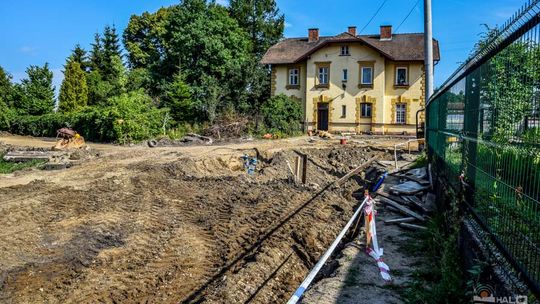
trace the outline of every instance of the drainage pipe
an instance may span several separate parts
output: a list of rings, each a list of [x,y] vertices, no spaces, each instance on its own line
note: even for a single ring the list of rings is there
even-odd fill
[[[329,248],[304,280],[300,286],[295,292],[293,296],[289,299],[288,304],[293,304],[297,303],[300,299],[320,270],[325,263],[332,254],[350,227],[361,212],[365,203],[366,203],[369,198],[367,196],[349,221],[337,237]]]

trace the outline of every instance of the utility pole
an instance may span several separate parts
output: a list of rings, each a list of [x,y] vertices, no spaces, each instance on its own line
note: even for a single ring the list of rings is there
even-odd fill
[[[432,19],[431,0],[424,0],[424,43],[425,65],[425,101],[427,105],[429,99],[433,94],[433,50]]]

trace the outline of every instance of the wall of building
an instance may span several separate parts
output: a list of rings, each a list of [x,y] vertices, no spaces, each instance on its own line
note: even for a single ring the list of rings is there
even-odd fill
[[[315,129],[317,125],[317,104],[322,103],[329,103],[329,128],[331,132],[338,132],[347,131],[352,132],[401,133],[405,131],[410,134],[415,133],[415,112],[423,106],[423,63],[407,62],[409,73],[409,87],[405,88],[394,87],[395,79],[395,64],[404,64],[389,61],[378,52],[369,47],[358,44],[349,44],[349,56],[340,56],[341,44],[334,44],[319,50],[311,55],[303,64],[299,65],[301,78],[299,89],[287,89],[289,65],[272,66],[272,94],[283,94],[300,99],[304,106],[304,119],[307,129]],[[373,84],[371,88],[360,87],[360,66],[359,61],[372,62],[374,67]],[[329,88],[316,88],[317,63],[330,63]],[[407,125],[395,124],[395,103],[407,103]],[[372,103],[372,118],[360,118],[360,104],[364,102]],[[348,69],[348,82],[342,82],[342,69]],[[342,117],[342,106],[346,106],[346,115]]]
[[[349,56],[341,56],[341,44],[335,44],[317,51],[311,55],[307,62],[306,118],[312,128],[316,128],[317,118],[317,103],[322,102],[328,102],[330,109],[329,123],[331,131],[348,131],[365,132],[370,130],[372,122],[378,120],[378,117],[368,118],[361,118],[359,114],[359,104],[366,98],[373,103],[373,108],[378,108],[384,97],[384,91],[385,79],[384,74],[385,59],[376,51],[368,47],[357,44],[349,44]],[[360,87],[360,65],[358,61],[373,62],[373,88]],[[329,88],[316,88],[317,68],[317,63],[330,62]],[[348,69],[348,82],[342,82],[342,69]],[[346,116],[342,116],[342,105],[346,105]],[[382,117],[382,112],[375,109],[374,114]]]
[[[385,103],[384,120],[386,125],[384,127],[386,133],[400,133],[404,131],[410,134],[415,133],[416,119],[416,112],[424,106],[424,87],[425,79],[423,63],[407,62],[398,62],[388,61],[386,68],[386,81],[388,84],[385,89]],[[395,87],[395,72],[396,66],[402,66],[404,65],[408,67],[409,79],[409,86],[405,88]],[[405,103],[407,111],[406,121],[406,125],[401,125],[395,124],[395,103]]]

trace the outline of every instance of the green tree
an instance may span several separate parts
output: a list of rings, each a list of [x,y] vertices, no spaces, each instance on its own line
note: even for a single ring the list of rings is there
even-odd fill
[[[248,32],[253,48],[253,53],[259,60],[269,48],[276,43],[283,37],[285,16],[279,10],[275,0],[231,0],[229,4],[229,10],[232,17],[236,19],[239,25]]]
[[[121,59],[121,53],[120,49],[119,38],[116,32],[116,28],[114,26],[105,26],[104,32],[102,40],[103,50],[103,55],[104,61],[100,72],[105,79],[111,81],[117,81],[117,78],[121,76],[119,73],[120,72],[117,65],[116,59],[119,58]]]
[[[92,71],[87,75],[88,95],[88,104],[93,105],[104,104],[108,98],[114,95],[113,93],[115,89],[113,85],[109,82],[102,79],[101,73],[98,71]]]
[[[0,104],[4,104],[7,106],[12,104],[12,100],[14,92],[14,87],[12,81],[12,76],[8,73],[0,66]]]
[[[300,123],[302,119],[302,107],[299,101],[288,97],[284,94],[280,94],[268,99],[262,106],[261,113],[263,114],[265,123],[271,132],[282,132],[287,134],[291,134],[297,131],[300,131]]]
[[[17,110],[24,114],[35,115],[40,115],[53,112],[54,106],[55,106],[54,93],[55,89],[52,83],[53,75],[52,71],[49,69],[48,62],[42,67],[32,65],[26,70],[27,78],[22,80],[21,89],[22,87],[22,98],[15,101],[15,106]]]
[[[172,82],[168,83],[165,89],[163,100],[165,106],[169,108],[172,118],[177,122],[193,122],[198,118],[196,106],[193,102],[191,88],[185,83],[184,78],[181,74],[176,74]]]
[[[63,112],[71,112],[87,105],[88,99],[88,90],[85,73],[81,68],[79,63],[72,57],[70,57],[65,67],[64,75],[64,79],[61,86],[59,97],[59,110]]]
[[[250,43],[245,31],[240,28],[235,20],[230,17],[225,7],[201,0],[185,0],[170,13],[170,19],[167,25],[167,39],[168,46],[166,62],[171,70],[177,67],[185,77],[186,81],[195,91],[194,98],[202,112],[207,114],[206,119],[212,120],[216,113],[215,109],[223,108],[228,104],[234,104],[237,96],[247,91],[243,83],[237,81],[239,75],[243,72],[242,69],[250,58]]]
[[[105,58],[101,37],[99,33],[96,33],[94,37],[94,41],[92,44],[92,49],[90,52],[90,70],[92,71],[96,71],[100,72],[103,68],[104,60],[104,56]]]
[[[90,67],[90,63],[88,59],[88,55],[85,49],[83,48],[78,44],[77,44],[72,52],[71,56],[75,62],[79,63],[81,69],[85,72],[89,71]]]
[[[128,24],[123,34],[123,40],[125,47],[128,52],[128,60],[130,68],[143,68],[152,69],[158,67],[162,62],[165,57],[165,52],[167,47],[165,39],[166,29],[166,25],[169,19],[169,15],[172,8],[162,8],[154,13],[145,12],[141,15],[132,15]]]

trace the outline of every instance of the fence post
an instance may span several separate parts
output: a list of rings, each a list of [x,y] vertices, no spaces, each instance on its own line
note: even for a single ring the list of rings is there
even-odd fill
[[[474,206],[474,198],[476,174],[477,157],[479,124],[480,97],[481,83],[479,69],[476,69],[466,77],[466,82],[465,86],[466,90],[465,95],[465,99],[463,129],[463,133],[465,136],[462,143],[462,169],[468,181],[469,187],[465,191],[464,195],[468,203]]]

